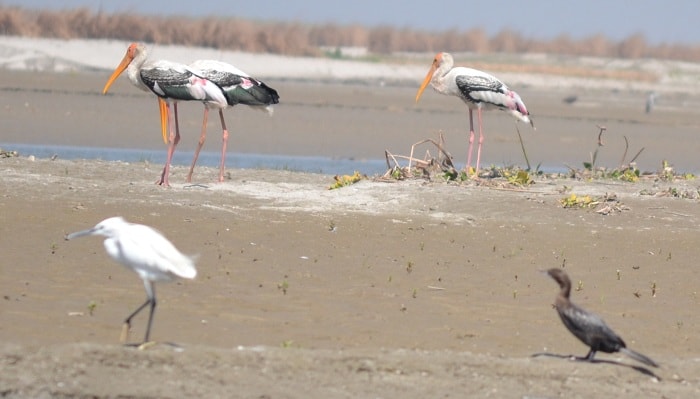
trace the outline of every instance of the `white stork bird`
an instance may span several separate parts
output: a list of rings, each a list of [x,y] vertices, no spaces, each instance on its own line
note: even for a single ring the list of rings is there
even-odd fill
[[[206,131],[209,108],[218,108],[223,133],[222,140],[223,141],[219,176],[218,181],[222,182],[224,178],[225,158],[227,149],[228,133],[223,114],[223,109],[240,104],[247,105],[267,112],[270,116],[273,111],[272,105],[279,103],[279,97],[277,91],[271,88],[264,83],[251,77],[246,73],[227,63],[213,60],[198,60],[188,66],[199,75],[216,84],[222,91],[225,97],[222,102],[219,98],[204,102],[205,108],[201,134],[191,167],[186,180],[190,183],[195,165],[206,138]]]
[[[108,80],[103,90],[104,95],[119,75],[125,70],[132,84],[142,90],[153,92],[159,99],[161,126],[164,141],[169,144],[167,160],[158,184],[169,186],[169,168],[176,147],[180,139],[177,111],[177,101],[203,101],[226,102],[223,91],[217,85],[197,75],[184,64],[161,60],[146,63],[147,53],[145,46],[139,43],[132,43],[128,48],[126,53],[122,60]],[[171,101],[173,103],[175,131],[173,131],[172,115],[169,110]],[[170,128],[170,138],[166,139],[166,119]]]
[[[443,52],[437,54],[427,74],[418,91],[415,99],[416,104],[429,83],[438,92],[442,94],[457,96],[465,102],[469,109],[470,132],[469,139],[469,146],[466,170],[470,170],[474,139],[473,116],[473,109],[477,110],[479,129],[479,136],[475,174],[478,178],[481,150],[483,141],[482,120],[481,110],[499,109],[507,112],[519,120],[534,126],[525,105],[518,94],[507,87],[502,81],[491,75],[475,69],[463,67],[455,67],[453,58],[450,53]]]

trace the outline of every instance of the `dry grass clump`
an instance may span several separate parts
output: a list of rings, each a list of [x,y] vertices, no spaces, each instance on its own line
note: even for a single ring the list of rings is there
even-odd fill
[[[357,25],[309,25],[293,22],[252,21],[236,18],[170,16],[166,17],[137,15],[132,13],[107,14],[84,8],[55,11],[41,11],[0,5],[0,34],[5,35],[67,39],[83,38],[90,39],[113,39],[143,41],[161,44],[172,44],[198,46],[254,52],[266,52],[291,55],[320,55],[319,47],[363,47],[375,54],[390,54],[396,52],[473,52],[478,54],[499,53],[542,53],[621,58],[658,58],[700,62],[700,46],[670,44],[650,45],[640,33],[618,42],[612,41],[601,35],[575,40],[565,35],[548,40],[534,40],[507,29],[489,37],[482,28],[471,28],[462,31],[454,29],[436,32],[386,26],[368,27]]]

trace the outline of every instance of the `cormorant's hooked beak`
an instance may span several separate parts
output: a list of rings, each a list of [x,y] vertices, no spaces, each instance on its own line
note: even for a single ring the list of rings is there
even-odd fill
[[[415,99],[416,104],[427,86],[430,82],[432,78],[433,75],[438,67],[438,61],[439,60],[435,59],[431,67],[426,76],[419,89],[415,98]]]

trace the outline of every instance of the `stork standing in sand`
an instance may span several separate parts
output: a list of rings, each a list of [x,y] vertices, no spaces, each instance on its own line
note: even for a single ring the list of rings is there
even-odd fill
[[[190,182],[198,157],[206,138],[206,131],[209,108],[218,108],[222,129],[222,148],[219,178],[219,182],[224,180],[225,158],[227,149],[228,133],[223,114],[223,109],[241,104],[265,111],[271,116],[273,111],[272,105],[279,103],[279,96],[277,91],[233,66],[224,62],[212,60],[198,60],[188,66],[199,75],[216,84],[224,95],[223,101],[218,97],[204,102],[205,108],[201,132],[199,142],[186,180]]]
[[[473,110],[477,110],[477,114],[479,126],[479,137],[475,173],[478,178],[482,143],[484,139],[482,125],[482,110],[500,109],[507,112],[519,120],[534,126],[526,107],[518,94],[507,87],[502,81],[491,75],[475,69],[463,67],[455,67],[453,58],[450,53],[443,52],[437,54],[428,72],[417,93],[415,101],[418,102],[428,83],[438,92],[442,94],[457,96],[465,102],[469,109],[469,118],[470,126],[468,155],[466,169],[468,173],[470,169],[474,141]]]
[[[194,73],[187,65],[163,60],[146,62],[148,57],[145,45],[138,43],[132,43],[128,48],[124,57],[104,86],[103,95],[107,92],[115,80],[126,70],[129,79],[133,85],[144,91],[150,91],[158,96],[160,112],[161,126],[164,141],[168,143],[168,156],[160,180],[158,184],[169,186],[169,168],[176,147],[180,139],[177,111],[177,101],[197,101],[226,103],[226,98],[222,90],[214,83]],[[175,130],[173,132],[173,115],[170,111],[171,101],[173,105]],[[169,125],[170,136],[166,139],[166,125]]]

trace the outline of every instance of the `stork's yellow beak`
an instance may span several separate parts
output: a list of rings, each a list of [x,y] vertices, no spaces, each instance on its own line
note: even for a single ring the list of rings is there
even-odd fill
[[[127,51],[127,52],[120,63],[115,70],[108,80],[103,89],[103,94],[106,94],[108,90],[120,74],[127,68],[134,58],[135,53],[132,49],[133,43]]]
[[[426,76],[419,89],[415,98],[416,103],[418,102],[422,94],[427,86],[430,82],[438,66],[437,60],[435,60],[432,65]]]

